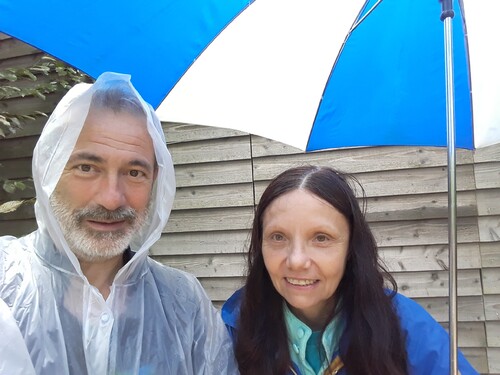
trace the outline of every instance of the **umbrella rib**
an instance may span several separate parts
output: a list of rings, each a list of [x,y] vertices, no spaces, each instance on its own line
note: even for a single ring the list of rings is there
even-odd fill
[[[371,9],[367,11],[363,17],[356,22],[352,27],[349,33],[350,33],[360,24],[368,17],[383,0],[378,0],[372,7]]]

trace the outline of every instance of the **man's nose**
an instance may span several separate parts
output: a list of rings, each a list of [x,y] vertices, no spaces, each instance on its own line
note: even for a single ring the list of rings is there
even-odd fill
[[[311,264],[311,259],[306,245],[301,242],[294,241],[290,246],[289,253],[287,259],[287,265],[290,269],[294,270],[307,269]]]
[[[108,175],[103,177],[100,184],[96,199],[96,203],[109,210],[112,211],[124,206],[126,206],[126,201],[124,188],[122,183],[119,177],[115,176]]]

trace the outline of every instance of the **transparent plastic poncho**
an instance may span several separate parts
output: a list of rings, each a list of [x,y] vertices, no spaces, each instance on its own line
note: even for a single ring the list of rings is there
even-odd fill
[[[33,176],[37,197],[35,208],[38,230],[20,239],[10,236],[0,237],[0,297],[10,309],[11,317],[16,321],[35,370],[37,374],[89,374],[93,375],[158,374],[238,374],[231,342],[219,314],[194,276],[159,264],[148,257],[148,250],[159,238],[170,214],[175,192],[175,180],[172,160],[167,148],[161,124],[152,109],[133,88],[127,75],[103,73],[94,84],[78,84],[65,95],[52,114],[43,130],[33,155]],[[144,230],[134,238],[130,246],[136,255],[116,274],[109,297],[105,300],[97,289],[90,284],[82,272],[78,260],[68,247],[49,204],[49,199],[71,154],[88,113],[92,95],[95,90],[111,86],[118,81],[127,82],[139,99],[147,116],[147,127],[154,144],[158,173],[152,194],[151,214]],[[0,354],[1,363],[15,371],[16,362],[21,362]],[[0,320],[0,327],[8,324]]]

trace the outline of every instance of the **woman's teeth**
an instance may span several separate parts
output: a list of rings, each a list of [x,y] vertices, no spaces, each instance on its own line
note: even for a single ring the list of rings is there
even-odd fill
[[[316,281],[317,280],[301,279],[286,278],[287,282],[288,282],[293,285],[302,286],[306,286],[314,284]]]

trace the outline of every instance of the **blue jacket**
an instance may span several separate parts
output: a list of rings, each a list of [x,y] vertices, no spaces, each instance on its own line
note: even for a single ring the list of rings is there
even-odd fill
[[[439,323],[434,320],[427,311],[414,301],[400,294],[396,294],[393,300],[403,331],[407,338],[406,345],[408,356],[409,374],[414,375],[449,375],[449,338],[448,334]],[[222,317],[233,339],[236,331],[243,289],[239,289],[227,300],[222,309]],[[461,352],[459,352],[458,367],[461,375],[480,375],[477,371],[470,365]],[[347,375],[345,370],[341,370],[338,375]],[[298,369],[294,366],[295,374],[300,375]],[[338,354],[334,353],[333,358]]]

